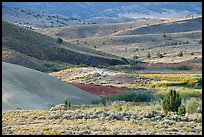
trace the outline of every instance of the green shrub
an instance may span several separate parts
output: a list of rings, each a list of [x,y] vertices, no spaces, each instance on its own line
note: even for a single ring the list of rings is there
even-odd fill
[[[133,60],[138,59],[138,56],[134,55],[136,56],[133,56]]]
[[[202,40],[198,40],[200,41],[197,43],[202,44]]]
[[[158,58],[162,58],[163,56],[164,55],[160,54],[160,52],[157,52],[157,56]]]
[[[197,98],[191,98],[187,105],[187,112],[190,114],[195,113],[197,111],[198,107],[198,103],[196,99]]]
[[[178,113],[179,115],[184,116],[186,112],[186,109],[184,105],[180,105],[180,107],[178,109]]]
[[[152,57],[151,56],[149,51],[148,54],[145,56],[148,58]]]
[[[164,34],[163,36],[165,39],[166,35],[166,34]]]
[[[111,101],[121,101],[134,102],[132,101],[137,102],[150,102],[153,98],[154,100],[154,96],[150,93],[149,93],[142,91],[136,91],[138,92],[124,93],[120,94],[111,96],[112,97],[108,97],[108,100]]]
[[[180,96],[180,97],[184,99],[184,98],[187,99],[192,98],[190,97],[202,98],[202,89],[189,88],[185,87],[179,87],[181,88],[177,88],[177,92]],[[170,90],[170,88],[163,88],[165,89],[160,89],[157,93],[156,91],[155,98],[158,99],[164,99],[166,95],[167,95]]]
[[[182,50],[181,52],[179,52],[178,56],[181,57],[183,56]]]
[[[56,132],[46,131],[45,130],[44,135],[61,135],[61,132],[57,132],[56,130]]]
[[[197,82],[198,82],[197,86],[202,86],[202,77],[200,78],[198,78]]]
[[[174,70],[192,70],[192,67],[184,65],[183,65],[181,66],[180,66],[172,68]]]
[[[70,109],[71,105],[71,102],[66,98],[64,102],[64,107],[66,110],[69,106]]]
[[[101,103],[104,105],[102,106],[106,106],[107,100],[107,98],[102,96],[101,101]]]
[[[176,91],[171,89],[165,97],[162,102],[162,107],[166,115],[169,111],[178,112],[178,109],[181,104],[181,100],[180,95],[176,93]]]
[[[182,88],[178,88],[177,91],[179,95],[183,98],[189,99],[190,98],[194,97],[198,98],[202,98],[202,89],[188,88],[180,87]]]
[[[62,42],[64,41],[60,38],[57,38],[57,42],[60,44],[64,43]]]
[[[94,105],[96,104],[100,104],[100,100],[95,100],[90,103]]]
[[[111,109],[114,110],[118,111],[122,111],[122,106],[120,106],[115,104],[111,106]]]

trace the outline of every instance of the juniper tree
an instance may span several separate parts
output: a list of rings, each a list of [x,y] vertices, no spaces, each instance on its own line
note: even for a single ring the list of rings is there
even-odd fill
[[[163,100],[162,103],[162,107],[166,115],[169,111],[178,112],[178,109],[181,104],[181,98],[179,94],[175,92],[177,91],[172,89],[171,89]]]
[[[64,43],[62,42],[64,41],[60,38],[57,38],[57,42],[60,44]]]

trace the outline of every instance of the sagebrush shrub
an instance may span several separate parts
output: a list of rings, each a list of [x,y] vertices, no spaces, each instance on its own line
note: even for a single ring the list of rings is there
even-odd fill
[[[184,105],[180,105],[180,107],[178,109],[178,113],[179,115],[184,116],[186,112],[186,109]]]
[[[197,111],[198,107],[198,103],[196,99],[195,98],[191,98],[187,105],[187,112],[190,114],[195,113]]]

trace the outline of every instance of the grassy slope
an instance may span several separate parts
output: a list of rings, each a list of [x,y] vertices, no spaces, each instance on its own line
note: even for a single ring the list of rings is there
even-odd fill
[[[82,25],[70,26],[66,27],[52,28],[36,30],[39,32],[56,38],[59,37],[60,37],[66,40],[73,39],[85,38],[96,37],[101,37],[111,35],[116,35],[116,36],[124,33],[125,34],[130,31],[130,32],[136,29],[136,30],[145,27],[154,26],[160,26],[165,24],[165,23],[169,24],[174,23],[178,21],[187,21],[192,19],[190,18],[175,18],[177,19],[163,20],[159,20],[141,21],[130,22],[120,23],[104,24],[100,24]],[[156,31],[159,31],[158,27]]]
[[[202,28],[202,17],[198,17],[198,18],[189,19],[185,20],[177,21],[170,23],[157,24],[153,25],[144,26],[137,28],[126,31],[119,32],[113,35],[116,35],[114,36],[129,35],[148,34],[164,33],[168,33],[183,32],[192,31],[201,30]]]
[[[161,20],[157,20],[153,21],[143,21],[131,22],[121,23],[103,24],[85,25],[80,25],[64,27],[47,29],[40,30],[36,30],[39,32],[53,37],[61,37],[66,40],[80,38],[96,37],[100,37],[110,35],[115,33],[118,31],[129,29],[132,27],[137,27],[142,26],[148,24],[146,23],[152,24],[161,22]]]
[[[98,65],[106,65],[125,64],[121,59],[120,57],[115,56],[101,52],[98,52],[92,49],[84,48],[70,43],[64,42],[62,43],[64,44],[58,44],[56,39],[25,29],[3,21],[2,26],[2,45],[3,49],[10,49],[21,53],[26,55],[40,60],[51,61],[55,61],[68,63],[75,64],[84,64],[97,66]]]
[[[81,104],[79,103],[89,104],[94,100],[99,99],[99,97],[92,95],[69,84],[63,82],[44,73],[34,70],[16,65],[8,63],[2,62],[2,109],[18,109],[16,108],[25,109],[44,109],[48,108],[52,105],[55,105],[60,103],[64,103],[64,99],[66,98],[70,99],[72,104]]]
[[[107,24],[99,25],[90,25],[74,26],[58,28],[48,29],[42,30],[41,33],[55,37],[61,37],[66,40],[75,44],[85,47],[91,48],[111,54],[116,55],[127,58],[131,58],[136,55],[138,56],[140,60],[147,62],[155,63],[160,62],[167,63],[171,63],[180,62],[193,59],[195,57],[201,58],[201,53],[202,44],[199,44],[199,40],[201,40],[202,32],[202,26],[201,21],[202,17],[198,16],[192,18],[179,18],[166,20],[144,21],[140,21],[124,23]],[[160,59],[156,57],[158,51],[165,54],[165,58]],[[181,50],[185,55],[182,57],[176,57]],[[151,58],[147,60],[146,55],[149,52],[151,52]],[[188,41],[190,44],[183,44]],[[164,37],[164,33],[166,33],[166,37]],[[194,55],[190,55],[193,51]]]
[[[70,42],[75,43],[79,43],[80,45],[93,48],[100,51],[106,52],[106,53],[118,55],[127,58],[132,58],[134,54],[135,55],[136,55],[140,58],[138,59],[149,62],[157,62],[172,63],[184,61],[193,59],[194,57],[198,57],[198,58],[202,57],[202,44],[199,43],[200,40],[202,40],[202,32],[201,30],[199,31],[180,32],[178,33],[167,33],[165,38],[163,34],[149,34],[135,35],[115,36],[105,37],[95,38],[97,37],[75,40],[77,39],[71,40],[70,41]],[[165,53],[165,57],[160,59],[156,57],[156,55],[158,51],[163,54]],[[183,57],[178,57],[177,54],[181,51],[182,51],[184,55]],[[149,60],[146,56],[149,50],[149,53],[150,52],[152,57]],[[83,44],[85,40],[87,44]],[[188,40],[189,44],[185,44]],[[95,48],[91,45],[93,45],[97,46]],[[190,55],[193,51],[194,55]],[[174,60],[173,62],[171,61]]]

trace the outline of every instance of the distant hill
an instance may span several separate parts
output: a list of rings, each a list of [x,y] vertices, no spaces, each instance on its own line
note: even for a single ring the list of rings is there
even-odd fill
[[[54,14],[58,14],[62,15],[76,18],[80,19],[84,19],[96,17],[121,17],[139,19],[145,18],[148,19],[153,19],[158,18],[156,19],[165,18],[173,18],[185,16],[190,16],[196,14],[202,14],[202,2],[107,2],[54,2],[3,2],[3,6],[4,5],[11,7],[19,8],[24,9],[29,9],[35,11],[44,11],[45,13]]]
[[[63,104],[65,99],[68,98],[71,102],[73,104],[89,104],[93,101],[98,99],[100,98],[80,89],[69,84],[61,81],[47,74],[34,70],[16,65],[8,63],[2,62],[2,108],[3,110],[14,109],[14,110],[18,108],[21,109],[47,109],[54,105],[59,104]]]
[[[7,21],[26,28],[33,30],[47,28],[51,28],[60,27],[77,25],[92,24],[99,24],[116,23],[132,21],[133,19],[126,18],[120,17],[96,17],[84,19],[79,19],[71,17],[53,13],[54,14],[48,13],[43,12],[45,11],[37,11],[24,8],[23,9],[19,8],[12,7],[3,5],[2,8],[2,19],[5,21]]]
[[[118,32],[119,31],[123,31],[127,29],[129,30],[130,28],[139,27],[148,24],[160,23],[163,21],[159,20],[156,20],[152,21],[138,21],[125,23],[121,23],[103,24],[83,25],[70,26],[64,27],[56,28],[40,29],[36,31],[49,36],[55,37],[55,38],[60,36],[61,37],[67,40],[72,39],[83,38],[98,37],[107,36]]]
[[[24,9],[9,7],[8,7],[4,5],[2,7],[2,19],[9,22],[14,23],[19,26],[25,27],[26,28],[36,30],[34,29],[45,28],[61,27],[65,26],[74,25],[79,24],[77,25],[83,24],[83,22],[70,17],[56,14],[47,14],[43,12],[28,10],[29,9]]]
[[[9,23],[7,22],[3,22],[2,25],[2,52],[6,50],[8,51],[10,50],[15,51],[22,54],[19,56],[22,56],[27,57],[27,56],[31,57],[35,60],[37,60],[57,62],[75,64],[84,64],[94,66],[113,65],[120,64],[124,64],[128,63],[123,61],[125,60],[120,57],[97,51],[93,49],[81,47],[77,45],[66,42],[64,42],[61,44],[57,43],[57,40],[48,36],[43,35],[33,31],[25,29]],[[21,61],[20,57],[18,62],[22,62]]]
[[[180,20],[168,23],[156,24],[150,25],[139,27],[134,29],[134,28],[129,30],[121,31],[113,34],[114,36],[129,35],[147,34],[167,33],[184,32],[193,31],[202,30],[202,17],[196,17],[198,18],[194,18],[185,20]]]
[[[64,27],[57,28],[43,29],[38,30],[36,31],[56,38],[60,36],[61,37],[66,40],[73,39],[85,38],[98,37],[118,36],[127,35],[135,35],[146,34],[167,33],[184,32],[191,31],[202,30],[202,17],[198,16],[193,17],[195,18],[180,18],[161,20],[159,20],[137,21],[125,23],[120,23],[104,24],[84,25],[80,25]]]

